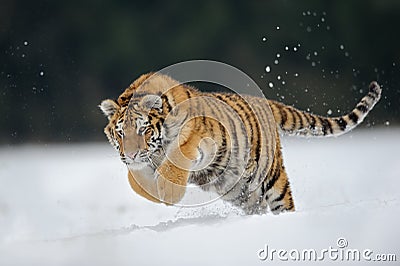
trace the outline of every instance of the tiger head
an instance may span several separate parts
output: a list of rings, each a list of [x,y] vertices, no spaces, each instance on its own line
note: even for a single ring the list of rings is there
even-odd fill
[[[112,146],[118,151],[121,159],[129,168],[139,170],[146,166],[154,166],[155,155],[162,153],[162,136],[161,131],[164,118],[162,104],[162,98],[156,94],[152,94],[136,93],[137,84],[133,83],[116,101],[109,99],[103,100],[99,106],[109,121],[107,125],[104,129],[104,132]],[[142,78],[144,81],[147,77]]]

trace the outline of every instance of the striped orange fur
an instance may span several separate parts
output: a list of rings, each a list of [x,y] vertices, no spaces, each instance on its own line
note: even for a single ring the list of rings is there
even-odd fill
[[[119,152],[121,159],[128,167],[129,171],[128,175],[131,186],[135,192],[149,200],[169,204],[177,204],[185,194],[187,183],[196,184],[205,190],[214,191],[224,199],[241,208],[248,214],[265,213],[269,208],[274,214],[295,209],[289,182],[283,163],[279,132],[291,135],[312,136],[335,136],[345,133],[357,126],[380,99],[381,89],[375,81],[370,84],[368,93],[349,114],[337,117],[325,117],[308,113],[282,103],[251,96],[226,93],[209,93],[201,92],[192,87],[184,85],[165,75],[149,73],[141,76],[135,81],[115,100],[105,99],[99,106],[110,121],[104,131],[110,142]]]

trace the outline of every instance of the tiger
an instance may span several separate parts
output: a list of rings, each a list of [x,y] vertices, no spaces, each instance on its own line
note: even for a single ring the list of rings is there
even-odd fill
[[[194,184],[203,190],[215,193],[222,199],[241,209],[246,214],[263,214],[269,212],[276,214],[295,211],[295,207],[290,184],[283,161],[280,137],[281,134],[311,137],[321,137],[338,136],[351,130],[361,123],[381,97],[381,88],[376,81],[370,83],[368,92],[356,105],[352,111],[341,116],[329,117],[318,115],[303,111],[276,101],[249,95],[242,95],[226,92],[203,92],[190,85],[182,84],[168,75],[157,73],[147,73],[139,77],[115,100],[109,99],[103,100],[99,106],[101,110],[108,119],[104,132],[109,141],[118,152],[121,160],[128,168],[128,180],[133,191],[148,200],[169,205],[179,204],[185,194],[188,184]]]

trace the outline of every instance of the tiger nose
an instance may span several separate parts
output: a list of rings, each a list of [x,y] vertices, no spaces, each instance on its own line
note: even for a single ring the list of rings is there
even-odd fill
[[[130,152],[125,155],[132,159],[135,159],[136,155],[137,157],[138,151],[134,152]]]

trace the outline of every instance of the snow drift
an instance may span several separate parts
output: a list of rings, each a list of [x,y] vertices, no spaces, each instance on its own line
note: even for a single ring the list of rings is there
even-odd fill
[[[160,265],[254,265],[271,264],[270,256],[264,261],[259,258],[266,246],[270,249],[294,250],[313,249],[319,251],[331,247],[338,248],[338,239],[345,239],[348,248],[361,250],[370,249],[374,254],[395,254],[399,261],[400,231],[397,227],[399,213],[400,157],[396,149],[400,146],[400,129],[371,129],[359,130],[339,138],[321,139],[283,138],[283,150],[285,163],[292,186],[297,212],[278,215],[244,216],[236,209],[220,201],[194,208],[167,207],[149,202],[132,193],[126,177],[127,170],[119,160],[117,153],[107,143],[97,144],[3,146],[0,150],[0,265]],[[324,263],[340,263],[339,259],[324,258]],[[272,264],[281,262],[276,253]],[[380,262],[380,264],[395,265],[399,262]]]

